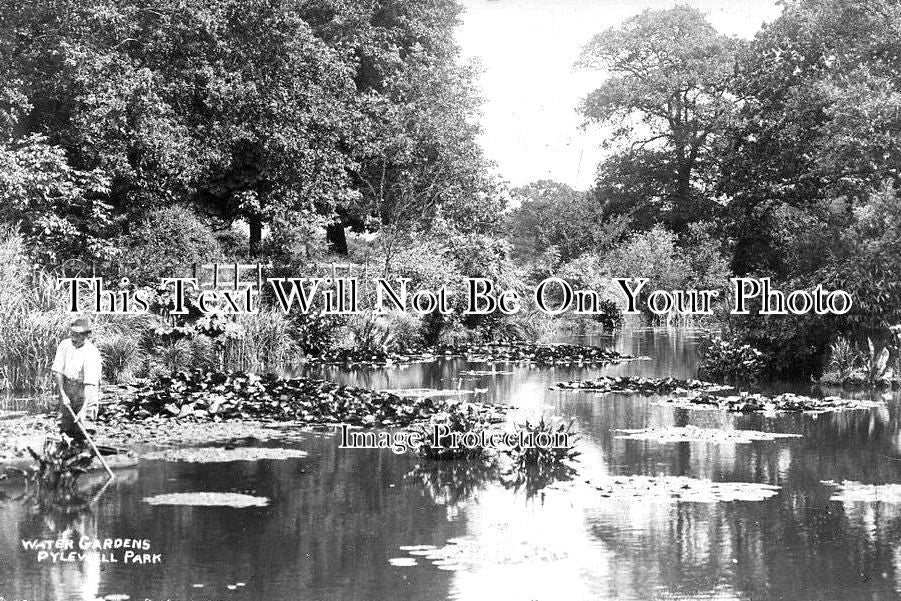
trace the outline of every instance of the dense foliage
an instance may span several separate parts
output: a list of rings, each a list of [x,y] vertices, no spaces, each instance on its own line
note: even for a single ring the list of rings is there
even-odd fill
[[[22,5],[0,4],[0,218],[29,254],[15,260],[53,272],[128,271],[142,284],[192,262],[252,258],[287,267],[340,260],[362,265],[369,276],[409,277],[411,288],[447,286],[456,300],[467,277],[487,277],[503,288],[524,291],[545,277],[558,276],[598,293],[603,308],[594,321],[615,326],[624,300],[612,277],[649,277],[647,289],[727,288],[730,275],[770,277],[776,289],[842,288],[852,295],[855,306],[844,316],[733,316],[723,319],[729,344],[761,350],[772,373],[805,374],[822,368],[827,349],[841,337],[859,349],[872,339],[875,362],[890,339],[888,327],[901,322],[901,118],[901,7],[888,0],[787,0],[781,15],[747,42],[719,34],[698,9],[684,6],[642,12],[593,37],[584,48],[577,67],[598,73],[597,85],[577,106],[587,123],[610,127],[607,153],[588,192],[544,179],[506,192],[479,148],[479,105],[473,65],[464,62],[453,38],[461,7],[455,0],[378,0],[364,4],[342,0],[217,0],[188,4],[171,0],[39,0]],[[552,323],[526,302],[520,315],[389,317],[377,319],[278,317],[268,313],[239,326],[248,335],[211,355],[246,367],[324,351],[391,353],[410,347],[511,337],[539,339]],[[187,355],[189,342],[161,338],[171,365]],[[22,357],[30,354],[39,326],[20,329]],[[123,366],[134,343],[106,341]],[[210,357],[200,343],[190,356]]]

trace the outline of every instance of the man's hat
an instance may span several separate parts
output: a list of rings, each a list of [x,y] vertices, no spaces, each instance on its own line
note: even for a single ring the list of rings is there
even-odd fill
[[[77,318],[70,323],[70,332],[75,333],[87,333],[91,332],[91,326],[89,320],[86,318]]]

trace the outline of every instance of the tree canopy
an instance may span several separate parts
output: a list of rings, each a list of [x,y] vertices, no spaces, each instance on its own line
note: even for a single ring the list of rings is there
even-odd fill
[[[121,220],[124,229],[152,208],[187,201],[226,224],[241,218],[249,224],[251,252],[257,252],[265,223],[315,213],[333,221],[339,234],[343,226],[427,218],[440,210],[470,227],[490,227],[498,191],[475,141],[478,103],[471,86],[472,70],[461,63],[452,35],[459,8],[452,0],[421,2],[386,0],[368,3],[322,0],[211,0],[193,4],[174,0],[61,2],[41,0],[18,7],[6,2],[0,9],[0,75],[6,83],[6,96],[21,98],[30,106],[5,139],[10,143],[38,133],[76,173],[100,173],[109,184],[107,190],[94,190]]]
[[[620,181],[616,174],[625,163],[631,165],[644,183],[642,194],[631,198],[636,204],[653,200],[645,197],[654,187],[659,196],[656,200],[673,229],[679,230],[710,211],[711,199],[709,193],[715,178],[719,147],[735,106],[731,85],[739,41],[717,33],[697,9],[679,5],[672,9],[656,11],[647,10],[618,26],[597,34],[584,48],[578,63],[580,67],[603,71],[607,79],[581,102],[579,109],[588,121],[614,126],[607,146],[617,149],[616,169],[603,171],[599,176],[599,188],[611,188]]]

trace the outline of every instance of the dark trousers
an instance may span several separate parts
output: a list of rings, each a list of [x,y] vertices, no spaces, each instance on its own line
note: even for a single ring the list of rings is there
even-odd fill
[[[58,425],[61,432],[76,440],[84,440],[84,435],[76,422],[73,414],[81,410],[85,402],[84,386],[81,382],[74,380],[64,379],[64,390],[70,401],[72,411],[66,408],[60,400]],[[88,415],[82,421],[82,426],[87,428],[87,423]]]

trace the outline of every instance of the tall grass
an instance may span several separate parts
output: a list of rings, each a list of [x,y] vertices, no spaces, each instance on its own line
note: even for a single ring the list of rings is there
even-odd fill
[[[24,240],[12,226],[1,226],[0,231],[0,299],[0,387],[7,389],[36,391],[45,390],[52,386],[52,379],[49,372],[58,342],[65,336],[72,316],[66,312],[63,297],[56,288],[55,281],[49,274],[33,268],[25,253]]]
[[[255,372],[275,371],[295,364],[300,356],[300,350],[292,335],[290,322],[281,311],[263,310],[256,314],[238,315],[235,319],[236,331],[226,336],[222,345],[222,368],[229,370],[237,370]]]
[[[157,323],[152,315],[118,315],[114,317],[102,316],[100,320],[96,320],[92,340],[99,350],[103,359],[103,382],[108,383],[129,383],[145,371],[149,356],[146,339],[152,334],[152,328]]]

